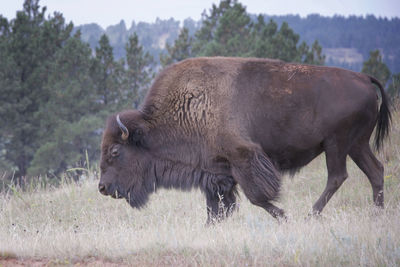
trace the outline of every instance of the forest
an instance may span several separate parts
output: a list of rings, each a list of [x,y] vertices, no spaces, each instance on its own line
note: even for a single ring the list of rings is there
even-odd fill
[[[399,96],[400,71],[399,62],[398,32],[400,28],[398,19],[389,20],[375,17],[339,17],[327,18],[314,15],[303,18],[296,16],[281,17],[249,14],[239,1],[223,0],[203,13],[201,21],[185,20],[180,28],[180,21],[171,20],[158,20],[154,23],[133,23],[128,31],[123,21],[104,30],[95,24],[76,26],[71,22],[67,22],[61,13],[47,14],[46,7],[41,7],[38,0],[25,0],[22,8],[11,21],[0,15],[0,153],[0,174],[6,179],[23,184],[32,177],[42,176],[51,181],[59,181],[66,172],[72,175],[82,174],[89,162],[96,163],[100,155],[100,141],[105,119],[111,114],[122,109],[137,108],[158,71],[167,65],[189,57],[208,56],[232,56],[273,58],[285,61],[321,65],[334,63],[333,48],[355,48],[362,56],[361,71],[375,76],[385,84],[392,97]],[[337,65],[348,67],[346,60]],[[325,47],[332,54],[324,53]]]
[[[317,14],[313,14],[303,18],[298,15],[275,16],[269,15],[263,15],[266,22],[273,20],[280,27],[283,22],[287,22],[290,28],[300,36],[300,41],[304,41],[310,45],[317,39],[327,57],[325,65],[339,66],[361,72],[363,61],[368,59],[370,51],[379,49],[383,57],[384,62],[392,72],[400,72],[400,47],[394,44],[400,43],[400,18],[387,19],[370,15],[365,17],[359,16],[352,16],[346,17],[337,15],[332,17],[324,17]],[[180,28],[180,22],[172,18],[168,20],[157,19],[154,23],[137,22],[133,21],[129,29],[123,20],[118,24],[103,29],[96,23],[76,26],[74,30],[82,30],[82,39],[89,43],[91,47],[95,48],[102,34],[107,34],[114,49],[115,58],[122,58],[124,54],[123,44],[129,35],[136,32],[142,45],[158,60],[158,54],[165,50],[165,44],[173,42],[179,34]],[[183,27],[187,28],[192,37],[200,27],[202,22],[188,18],[182,22]],[[257,14],[248,14],[253,22],[257,22]]]

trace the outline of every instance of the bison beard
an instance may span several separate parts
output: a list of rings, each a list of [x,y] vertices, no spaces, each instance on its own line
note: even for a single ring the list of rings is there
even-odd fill
[[[294,64],[262,59],[226,58],[197,58],[183,61],[167,68],[161,72],[150,89],[140,110],[129,110],[109,117],[103,136],[102,146],[100,192],[114,197],[123,196],[132,207],[141,208],[147,203],[149,194],[161,187],[185,190],[199,187],[206,197],[208,224],[230,215],[236,206],[237,184],[241,187],[244,194],[253,204],[263,208],[276,218],[285,218],[284,211],[271,203],[279,197],[282,172],[294,173],[324,151],[326,158],[328,177],[326,188],[313,207],[313,214],[319,214],[347,177],[346,160],[348,155],[366,175],[371,183],[374,203],[383,208],[383,166],[375,157],[368,142],[376,126],[375,146],[379,149],[389,132],[391,117],[388,100],[381,84],[374,77],[337,68]],[[379,110],[375,85],[379,88],[381,95],[381,104]]]
[[[188,166],[174,162],[159,159],[155,159],[147,172],[147,177],[145,186],[138,190],[131,186],[126,192],[121,191],[121,194],[132,207],[136,208],[140,208],[144,206],[148,200],[149,194],[154,192],[159,188],[165,188],[167,189],[174,188],[187,191],[193,188],[199,188],[205,194],[207,201],[207,212],[208,216],[207,223],[212,223],[230,215],[236,208],[237,184],[231,176],[221,175],[211,173],[198,169],[194,169]]]

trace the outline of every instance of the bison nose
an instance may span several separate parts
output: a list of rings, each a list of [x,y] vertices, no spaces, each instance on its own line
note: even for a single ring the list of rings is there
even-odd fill
[[[104,185],[105,184],[99,183],[98,188],[101,194],[106,195],[107,195],[107,193],[106,186]]]

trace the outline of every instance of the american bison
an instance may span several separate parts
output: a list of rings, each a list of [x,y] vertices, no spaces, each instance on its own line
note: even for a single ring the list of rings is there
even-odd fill
[[[108,118],[102,141],[100,193],[117,198],[125,198],[132,207],[142,207],[148,199],[149,194],[161,187],[188,190],[195,187],[200,188],[206,197],[208,222],[229,215],[235,207],[238,183],[245,195],[253,204],[262,207],[274,217],[284,217],[284,211],[271,203],[279,194],[282,172],[294,173],[325,151],[328,176],[326,188],[313,207],[313,214],[320,213],[331,197],[347,178],[346,159],[348,154],[368,178],[372,187],[374,203],[382,208],[384,204],[383,181],[383,167],[371,150],[369,142],[372,133],[376,125],[375,144],[378,150],[389,131],[391,114],[387,97],[381,84],[371,76],[338,68],[297,64],[265,59],[215,57],[188,59],[170,66],[163,70],[155,80],[140,109],[123,111]],[[379,88],[382,103],[378,109],[378,97],[375,85]]]

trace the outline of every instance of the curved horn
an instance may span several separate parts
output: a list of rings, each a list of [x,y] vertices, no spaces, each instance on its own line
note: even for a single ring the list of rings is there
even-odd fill
[[[122,123],[120,119],[119,114],[118,114],[116,118],[118,124],[120,129],[121,129],[122,133],[122,137],[121,135],[122,140],[127,140],[129,136],[129,132],[126,126]]]

